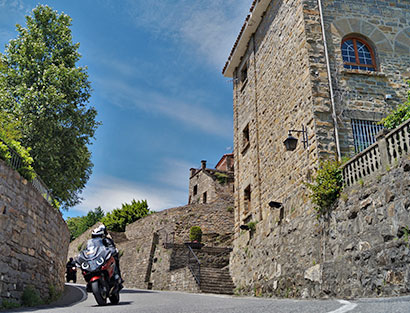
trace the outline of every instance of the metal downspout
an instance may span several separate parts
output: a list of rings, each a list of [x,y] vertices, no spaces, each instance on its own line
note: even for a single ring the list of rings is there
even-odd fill
[[[326,37],[324,21],[323,14],[322,6],[322,2],[321,0],[317,0],[318,2],[320,17],[322,32],[324,46],[326,63],[327,69],[328,78],[330,93],[330,97],[332,109],[332,117],[334,122],[334,126],[335,138],[337,153],[338,159],[340,162],[341,158],[341,155],[339,137],[338,125],[336,113],[336,107],[334,99],[333,85],[332,82],[330,64]]]
[[[257,139],[256,137],[257,144],[256,142],[257,156],[257,163],[258,183],[258,187],[259,207],[259,220],[260,222],[263,218],[262,208],[261,197],[261,180],[260,159],[259,138],[259,134],[258,101],[257,84],[256,55],[256,49],[255,34],[253,34],[252,37],[253,50],[254,68],[254,84],[255,108],[255,112],[256,134]]]

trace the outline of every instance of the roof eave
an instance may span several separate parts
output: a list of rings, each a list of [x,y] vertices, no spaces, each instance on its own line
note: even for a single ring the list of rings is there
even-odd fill
[[[272,0],[260,0],[254,4],[253,9],[246,19],[243,28],[242,26],[243,31],[239,34],[236,45],[234,47],[227,61],[223,70],[223,75],[226,77],[232,78],[235,70],[240,63],[243,56],[246,52],[249,42],[252,36],[256,31],[258,27],[262,20],[264,13]]]

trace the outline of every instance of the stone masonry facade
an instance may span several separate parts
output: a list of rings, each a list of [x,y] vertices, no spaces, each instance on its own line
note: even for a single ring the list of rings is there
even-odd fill
[[[226,157],[224,156],[218,164],[220,167],[213,169],[207,168],[205,159],[201,163],[201,168],[197,169],[193,168],[190,169],[189,188],[189,199],[188,204],[201,203],[210,203],[224,196],[233,194],[234,179],[233,162],[232,157]]]
[[[363,222],[365,217],[347,217],[346,210],[356,210],[352,201],[347,207],[340,203],[335,217],[327,228],[316,220],[304,182],[311,182],[321,161],[355,154],[353,120],[376,123],[406,99],[408,87],[406,80],[410,79],[410,3],[406,1],[354,0],[255,0],[223,71],[224,75],[233,79],[234,146],[235,172],[235,231],[234,250],[231,260],[231,273],[240,289],[281,295],[310,296],[338,295],[340,289],[348,296],[407,293],[407,272],[386,259],[382,270],[371,266],[383,264],[368,260],[357,251],[373,256],[398,254],[392,258],[405,260],[406,248],[402,241],[380,241],[380,235],[369,241],[367,237],[380,229],[389,229],[391,236],[399,238],[397,231],[398,214],[404,218],[407,207],[400,202],[394,202],[397,208],[395,212],[388,211],[389,203],[383,203],[374,190],[371,207],[381,212],[377,222]],[[342,57],[342,42],[350,37],[363,40],[374,54],[375,70],[347,69]],[[332,242],[324,234],[333,228],[337,230],[338,244],[350,242],[353,246],[344,251],[354,251],[346,257],[333,246],[323,253],[324,242]],[[290,130],[301,130],[307,128],[308,145],[306,149],[302,143],[302,133],[292,132],[299,140],[296,150],[287,153],[283,143]],[[361,263],[364,267],[362,274],[356,276],[348,269],[341,270],[346,262],[357,269]],[[258,222],[256,232],[243,232],[239,227],[252,221]],[[349,293],[342,288],[349,282],[366,285]],[[360,203],[368,196],[357,196],[358,191],[350,190],[347,197]],[[383,277],[386,286],[392,281],[401,283],[383,288],[372,276]],[[405,184],[409,172],[402,171],[402,183],[398,177],[394,184]],[[278,210],[269,203],[283,206]],[[328,261],[329,249],[334,255]],[[397,192],[396,199],[403,199]],[[384,185],[377,186],[384,191]]]
[[[0,159],[0,288],[0,303],[5,300],[15,302],[20,302],[24,289],[30,285],[36,289],[45,301],[49,297],[50,287],[59,292],[63,291],[65,267],[69,242],[69,231],[60,211],[52,207],[34,187]]]
[[[404,102],[407,95],[407,80],[410,76],[410,31],[409,24],[410,4],[396,1],[365,1],[345,0],[323,1],[323,14],[334,100],[335,113],[330,98],[330,87],[324,48],[318,0],[282,0],[278,1],[254,1],[253,9],[268,2],[258,27],[246,43],[246,49],[232,72],[234,80],[234,121],[236,228],[242,223],[264,219],[270,210],[268,203],[272,201],[287,203],[291,207],[301,208],[307,201],[306,192],[302,182],[310,181],[321,159],[335,158],[338,142],[341,155],[351,156],[354,152],[352,120],[361,120],[377,122],[398,104]],[[341,49],[342,40],[352,34],[367,41],[374,51],[377,64],[376,72],[344,69]],[[301,130],[303,126],[307,128],[308,145],[306,150],[300,142],[296,151],[286,152],[283,142],[287,135],[287,131],[292,129]],[[335,137],[337,127],[338,141]]]
[[[331,218],[327,221],[317,219],[315,210],[308,208],[301,214],[297,215],[295,211],[286,211],[282,220],[277,220],[274,214],[259,222],[254,232],[242,231],[235,241],[234,249],[231,255],[230,269],[239,293],[246,294],[285,297],[311,297],[324,298],[329,297],[348,298],[403,295],[410,293],[410,271],[408,266],[410,259],[408,228],[410,224],[410,156],[408,156],[398,162],[396,166],[386,173],[376,174],[370,177],[361,184],[354,185],[346,189],[331,214]]]

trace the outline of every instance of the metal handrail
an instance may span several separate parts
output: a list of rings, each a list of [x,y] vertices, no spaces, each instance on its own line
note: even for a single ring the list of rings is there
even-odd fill
[[[185,245],[188,249],[188,256],[187,263],[188,267],[193,275],[198,285],[200,286],[201,280],[200,276],[201,276],[200,268],[201,264],[198,258],[192,249],[189,245]],[[191,262],[193,256],[193,262]]]
[[[31,182],[34,188],[51,204],[53,204],[54,200],[52,194],[50,190],[42,180],[40,176],[36,173],[35,176]],[[0,142],[4,144],[8,147],[11,157],[8,163],[12,169],[16,170],[17,171],[22,167],[23,163],[21,156],[13,149],[3,140],[0,137]]]

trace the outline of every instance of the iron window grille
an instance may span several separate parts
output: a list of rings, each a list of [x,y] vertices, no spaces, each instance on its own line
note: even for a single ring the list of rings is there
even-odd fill
[[[376,139],[375,138],[377,133],[381,131],[384,127],[375,121],[364,120],[352,119],[352,125],[353,135],[354,141],[355,153],[359,153],[371,145],[375,143]]]

